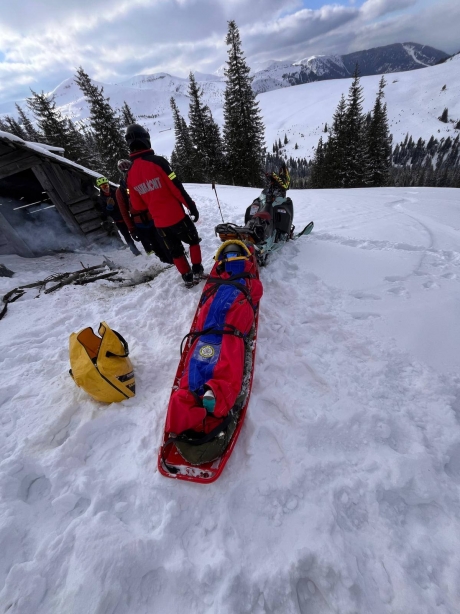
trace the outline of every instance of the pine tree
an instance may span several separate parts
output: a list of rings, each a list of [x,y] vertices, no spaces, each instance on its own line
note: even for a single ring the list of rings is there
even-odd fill
[[[93,84],[81,66],[77,71],[75,79],[86,98],[90,107],[90,122],[101,163],[101,171],[105,173],[108,177],[116,178],[118,175],[117,163],[120,158],[126,158],[130,155],[127,146],[122,134],[123,130],[122,122],[110,105],[109,99],[105,97],[103,87],[99,88]]]
[[[287,145],[288,143],[288,139],[286,134],[285,132],[284,141],[284,145]]]
[[[4,119],[5,132],[10,133],[24,140],[27,140],[27,136],[24,130],[20,124],[11,116],[7,115]]]
[[[229,178],[234,184],[245,186],[262,186],[265,153],[264,128],[255,94],[252,88],[252,79],[249,75],[250,71],[243,54],[239,32],[235,21],[229,21],[226,43],[229,47],[227,66],[225,70],[226,84],[224,108],[224,148],[226,153]]]
[[[62,116],[60,112],[56,107],[54,96],[50,96],[44,93],[38,94],[31,90],[33,95],[27,99],[27,104],[35,116],[41,135],[41,140],[50,145],[64,148],[65,154],[67,158],[84,166],[89,166],[91,160],[84,137],[79,132],[71,120]]]
[[[360,83],[358,66],[356,66],[348,96],[344,120],[346,140],[345,141],[345,151],[344,187],[360,187],[364,185],[364,179],[366,172],[366,149],[365,134],[363,126],[364,122],[363,113],[363,91]]]
[[[379,88],[367,132],[368,164],[368,179],[367,183],[374,186],[383,186],[387,184],[389,170],[391,163],[391,139],[389,131],[387,112],[386,104],[383,103],[384,94],[384,90],[386,83],[383,75],[379,84]]]
[[[441,122],[446,123],[448,122],[448,108],[444,108],[444,109],[439,119]]]
[[[55,99],[53,95],[46,95],[43,91],[39,94],[31,90],[32,96],[27,99],[27,104],[29,108],[33,113],[37,121],[37,125],[41,133],[46,144],[64,148],[69,159],[74,159],[73,155],[73,151],[69,150],[68,128],[67,121],[56,107]]]
[[[343,93],[334,114],[331,128],[331,132],[328,143],[327,154],[327,165],[330,170],[328,177],[328,187],[343,187],[345,184],[346,162],[346,141],[347,137],[345,120],[346,106],[346,102]]]
[[[91,169],[98,168],[98,159],[91,145],[85,137],[84,133],[69,119],[67,119],[67,151],[72,153],[72,160],[80,164],[81,165]]]
[[[189,131],[193,144],[196,149],[198,162],[201,166],[204,177],[204,181],[208,182],[221,179],[224,163],[222,142],[218,125],[214,120],[211,112],[208,106],[202,103],[202,90],[198,85],[192,72],[190,72],[188,93],[190,98],[189,115]]]
[[[317,189],[324,188],[325,178],[324,174],[325,164],[325,155],[322,137],[322,135],[319,140],[318,144],[312,164],[311,171],[310,184],[311,188]]]
[[[44,138],[43,134],[40,133],[33,125],[31,121],[19,104],[15,103],[16,108],[18,113],[18,117],[25,133],[28,141],[40,143]]]
[[[178,107],[173,97],[171,97],[170,103],[173,114],[174,125],[175,129],[175,147],[172,156],[174,160],[174,170],[183,182],[199,182],[203,181],[202,169],[186,123],[184,119],[180,114]]]
[[[131,125],[136,123],[136,119],[131,109],[126,101],[124,101],[124,103],[121,109],[121,114],[122,126],[127,127]]]

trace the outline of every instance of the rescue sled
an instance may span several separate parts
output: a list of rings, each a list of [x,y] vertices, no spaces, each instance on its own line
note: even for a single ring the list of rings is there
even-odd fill
[[[218,254],[230,249],[236,244],[244,245],[239,241],[228,241],[219,248],[215,264],[205,285],[189,334],[184,338],[181,356],[170,397],[162,444],[158,455],[158,468],[161,474],[166,477],[200,483],[211,483],[220,476],[235,446],[243,424],[249,402],[252,385],[256,350],[259,302],[262,291],[254,249],[244,246],[248,251],[246,271],[233,274],[222,275],[222,260],[218,261]],[[208,385],[192,390],[196,383],[191,385],[197,360],[199,376],[212,366],[210,361],[215,360],[213,375],[217,372],[220,362],[229,357],[229,353],[243,361],[238,381],[233,373],[229,373],[229,381],[223,381],[222,385],[227,390],[238,391],[231,407],[226,415],[218,416],[204,410],[206,415],[200,423],[179,433],[171,432],[171,426],[191,419],[190,412],[201,412],[200,403],[204,403],[204,396],[199,396]],[[229,305],[229,295],[236,297],[230,308],[234,319],[238,309],[245,308],[245,333],[241,334],[234,326],[225,321],[220,331],[216,329],[212,311],[214,305]],[[249,289],[257,288],[257,304],[251,304]],[[215,328],[200,330],[203,323],[211,319]],[[194,395],[196,406],[190,407],[190,395]],[[252,323],[250,324],[248,304],[252,310]],[[218,379],[208,379],[210,387]],[[219,407],[216,398],[216,414]],[[243,260],[235,257],[231,260]],[[244,348],[244,354],[238,348]]]

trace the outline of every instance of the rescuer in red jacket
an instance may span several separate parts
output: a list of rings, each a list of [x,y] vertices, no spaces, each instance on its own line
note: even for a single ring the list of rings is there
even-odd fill
[[[156,155],[151,148],[150,137],[146,129],[137,124],[132,124],[127,129],[125,137],[131,153],[130,157],[132,164],[127,176],[127,183],[131,204],[133,211],[148,209],[156,227],[168,248],[173,260],[187,287],[191,287],[203,277],[203,270],[199,237],[194,223],[198,220],[199,214],[195,204],[178,179],[165,158]],[[190,245],[191,268],[186,257],[182,243]],[[185,214],[183,204],[190,211],[190,217]]]

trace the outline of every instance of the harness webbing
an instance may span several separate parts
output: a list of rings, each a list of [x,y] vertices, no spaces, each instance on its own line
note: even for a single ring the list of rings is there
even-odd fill
[[[184,431],[175,437],[171,437],[165,442],[164,446],[177,441],[186,443],[192,446],[199,446],[208,443],[217,437],[222,432],[224,432],[234,418],[234,410],[231,410],[223,420],[213,429],[208,433],[203,433],[191,430]],[[188,434],[193,434],[193,437],[192,437]]]
[[[246,271],[247,272],[236,273],[225,279],[218,277],[208,277],[207,284],[212,284],[208,290],[204,291],[200,303],[201,307],[212,295],[216,293],[220,286],[225,285],[229,285],[233,286],[242,292],[253,308],[254,307],[250,298],[250,292],[248,287],[235,280],[247,278],[249,279],[255,277],[254,275]]]
[[[191,338],[191,345],[199,337],[205,335],[211,334],[218,335],[223,335],[228,334],[233,335],[237,337],[244,338],[244,334],[235,327],[229,324],[223,325],[231,330],[216,329],[212,327],[199,331],[194,331],[189,333],[185,335],[181,342],[180,350],[180,354],[182,357],[184,342],[189,338]]]

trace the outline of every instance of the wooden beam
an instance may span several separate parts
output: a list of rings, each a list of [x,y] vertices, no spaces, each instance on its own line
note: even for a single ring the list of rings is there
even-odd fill
[[[28,169],[40,163],[40,158],[32,154],[31,155],[27,154],[26,156],[23,155],[20,159],[0,167],[0,179],[7,177]]]
[[[100,239],[104,238],[107,239],[108,235],[106,231],[101,228],[88,232],[86,236],[87,240],[91,242]]]
[[[11,247],[14,251],[14,253],[26,258],[34,257],[34,253],[28,246],[24,240],[22,239],[14,228],[6,219],[0,212],[0,230],[6,237],[8,245],[11,245]],[[2,252],[7,253],[5,250],[4,246],[2,246]]]
[[[32,167],[32,170],[54,205],[63,218],[69,228],[80,235],[84,235],[85,233],[78,223],[70,210],[62,199],[54,184],[55,178],[53,173],[49,172],[48,164],[46,161],[42,161],[42,163]]]
[[[24,158],[34,154],[34,152],[29,150],[19,149],[9,149],[8,151],[0,155],[0,168],[8,164],[19,161]]]
[[[99,217],[98,219],[94,219],[86,222],[82,222],[81,225],[81,229],[86,233],[93,231],[91,230],[96,230],[101,227],[101,221]]]
[[[92,200],[87,197],[86,198],[86,199],[78,203],[73,205],[69,205],[69,208],[74,215],[75,215],[84,211],[92,210],[96,211],[96,212],[99,216],[100,214],[96,209]]]
[[[76,214],[75,217],[81,227],[82,222],[84,222],[93,219],[97,219],[99,223],[100,226],[101,223],[101,219],[99,214],[95,209],[92,209],[79,213]]]
[[[0,142],[0,155],[2,155],[11,152],[13,149],[14,148],[10,145],[5,144],[4,142]]]

